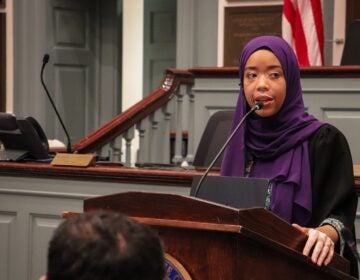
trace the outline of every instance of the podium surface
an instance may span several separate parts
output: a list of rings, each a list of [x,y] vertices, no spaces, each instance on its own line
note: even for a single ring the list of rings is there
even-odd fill
[[[121,212],[156,229],[164,243],[165,252],[170,255],[183,266],[192,279],[285,279],[338,279],[356,279],[348,275],[349,263],[337,254],[330,265],[326,267],[319,267],[313,264],[310,259],[301,253],[306,240],[306,236],[270,212],[262,208],[242,209],[237,209],[191,197],[173,194],[138,192],[130,192],[87,199],[84,202],[84,211],[103,209]]]

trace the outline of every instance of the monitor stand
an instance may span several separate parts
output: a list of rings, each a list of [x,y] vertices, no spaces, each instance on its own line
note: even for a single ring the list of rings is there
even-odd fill
[[[27,157],[28,151],[22,150],[18,150],[7,149],[3,150],[0,150],[0,161],[20,161]]]

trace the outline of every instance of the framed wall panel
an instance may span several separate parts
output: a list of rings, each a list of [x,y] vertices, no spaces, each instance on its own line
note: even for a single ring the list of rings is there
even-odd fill
[[[252,7],[225,7],[224,30],[224,54],[223,56],[224,66],[234,66],[238,65],[238,58],[245,44],[252,38],[262,35],[274,35],[281,36],[282,6],[256,6]]]

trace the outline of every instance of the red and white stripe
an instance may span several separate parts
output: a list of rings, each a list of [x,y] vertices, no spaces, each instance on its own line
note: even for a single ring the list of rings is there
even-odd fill
[[[324,64],[324,35],[323,26],[322,7],[321,0],[284,0],[283,8],[282,29],[282,36],[293,48],[297,56],[298,60],[300,66],[320,66]]]

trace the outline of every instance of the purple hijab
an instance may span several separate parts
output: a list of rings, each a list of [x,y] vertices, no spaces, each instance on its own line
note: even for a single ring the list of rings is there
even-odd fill
[[[244,67],[251,54],[260,49],[267,49],[273,52],[280,62],[283,69],[286,81],[286,95],[284,103],[279,112],[270,117],[260,117],[254,113],[250,114],[243,126],[235,136],[225,152],[221,167],[221,175],[226,176],[244,176],[246,151],[252,152],[256,159],[251,171],[250,177],[266,178],[270,179],[273,185],[270,207],[273,212],[290,223],[295,222],[305,226],[311,217],[312,209],[312,197],[311,178],[308,149],[308,142],[311,137],[323,124],[305,111],[302,95],[299,66],[295,54],[286,41],[279,37],[271,36],[261,36],[250,41],[244,48],[240,60],[240,75],[241,85],[232,127],[233,130],[240,120],[249,109],[244,95],[243,82]]]

